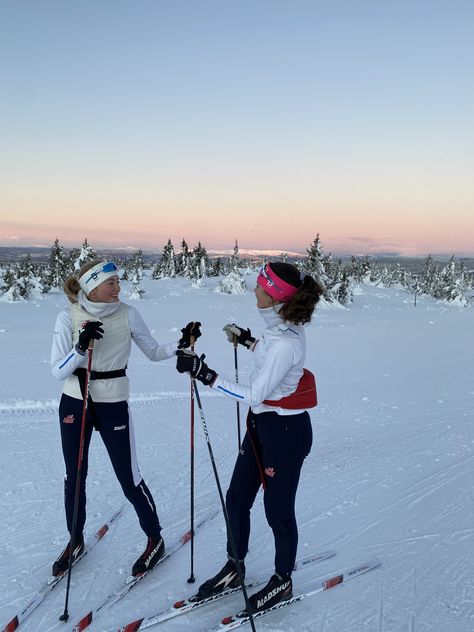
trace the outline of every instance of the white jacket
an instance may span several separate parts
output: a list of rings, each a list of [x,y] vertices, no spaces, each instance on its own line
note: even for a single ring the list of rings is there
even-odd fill
[[[77,322],[76,311],[81,310],[83,315],[82,320],[101,320],[104,324],[104,338],[96,342],[93,353],[92,370],[104,371],[125,368],[129,358],[132,340],[151,361],[158,361],[170,358],[176,353],[177,342],[161,345],[154,339],[139,313],[135,308],[124,303],[118,303],[116,311],[108,315],[90,314],[83,308],[75,304],[59,313],[56,320],[51,353],[51,362],[52,374],[56,379],[64,381],[63,393],[75,398],[82,399],[78,378],[72,374],[76,368],[87,368],[88,356],[77,351],[75,347],[77,340],[77,327],[73,327],[73,320]],[[110,379],[90,381],[90,392],[93,402],[114,402],[127,400],[129,396],[129,385],[128,376]],[[113,341],[110,346],[108,343],[107,331],[114,331]],[[119,331],[123,331],[121,341],[118,335]]]
[[[266,399],[278,400],[295,392],[303,373],[306,351],[306,340],[304,327],[283,321],[273,307],[258,310],[267,325],[254,349],[255,358],[253,370],[250,377],[250,387],[226,379],[219,375],[211,388],[227,396],[250,405],[255,414],[272,411],[282,415],[295,415],[305,410],[285,409],[261,403]]]

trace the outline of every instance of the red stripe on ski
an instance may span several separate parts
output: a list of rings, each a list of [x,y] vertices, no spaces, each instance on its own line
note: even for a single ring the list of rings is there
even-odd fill
[[[324,582],[324,589],[328,589],[341,583],[343,583],[344,578],[345,577],[341,574],[328,579]]]
[[[181,543],[186,543],[191,539],[192,535],[191,530],[188,530],[180,539]]]
[[[141,624],[143,620],[143,618],[138,620],[137,620],[128,624],[123,628],[123,632],[135,632],[140,629]]]
[[[104,524],[97,532],[95,535],[95,536],[97,539],[98,540],[102,538],[107,532],[109,530],[109,526],[106,524]]]
[[[81,631],[85,629],[91,624],[93,617],[93,616],[92,612],[90,612],[82,618],[74,628],[74,632],[83,632]]]
[[[19,623],[17,615],[3,628],[2,632],[13,632],[19,627]]]

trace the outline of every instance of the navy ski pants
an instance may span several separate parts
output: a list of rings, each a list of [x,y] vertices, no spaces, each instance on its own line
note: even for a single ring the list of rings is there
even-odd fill
[[[230,485],[226,497],[226,505],[240,561],[247,555],[250,530],[250,511],[262,481],[261,470],[265,480],[264,499],[265,514],[269,525],[273,531],[275,543],[275,571],[282,576],[290,576],[295,563],[298,540],[298,533],[295,512],[295,500],[302,464],[312,447],[312,428],[308,412],[285,416],[272,412],[258,414],[250,413],[248,423],[248,429],[235,465]],[[233,557],[231,548],[228,541],[227,550],[229,556]],[[255,452],[262,467],[260,471]]]
[[[127,401],[112,403],[102,403],[94,402],[89,406],[87,411],[77,525],[77,534],[82,533],[86,519],[86,481],[88,465],[88,452],[94,425],[97,427],[109,455],[114,471],[126,497],[134,506],[141,527],[147,536],[155,538],[159,537],[161,529],[153,497],[140,475],[136,459],[134,435]],[[83,404],[83,401],[63,394],[60,402],[59,413],[62,447],[66,471],[64,492],[67,528],[71,533],[73,516]]]

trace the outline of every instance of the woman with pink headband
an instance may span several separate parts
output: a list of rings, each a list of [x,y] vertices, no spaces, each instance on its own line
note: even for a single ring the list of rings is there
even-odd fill
[[[273,262],[265,265],[258,275],[255,290],[258,310],[264,321],[265,327],[259,340],[253,337],[250,330],[233,324],[225,325],[224,330],[230,342],[236,340],[247,349],[254,352],[255,366],[248,386],[225,379],[207,366],[203,359],[192,352],[177,350],[177,371],[189,373],[204,384],[234,400],[247,403],[250,407],[247,419],[247,429],[226,496],[226,505],[239,559],[234,559],[229,541],[227,545],[228,561],[216,575],[202,584],[193,599],[198,600],[217,594],[226,588],[239,586],[238,564],[244,576],[245,572],[244,560],[247,553],[250,530],[250,512],[260,485],[264,487],[264,504],[267,521],[273,532],[275,544],[275,572],[265,587],[249,598],[250,606],[254,614],[292,596],[292,573],[297,553],[298,533],[295,512],[295,499],[302,465],[312,446],[312,430],[308,408],[316,406],[316,389],[313,375],[304,368],[306,345],[304,324],[309,322],[323,290],[310,275],[302,275],[295,266],[282,262]]]

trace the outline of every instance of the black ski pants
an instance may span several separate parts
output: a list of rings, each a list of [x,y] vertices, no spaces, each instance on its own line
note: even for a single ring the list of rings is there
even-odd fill
[[[126,497],[134,506],[141,527],[147,536],[156,538],[160,536],[161,528],[153,497],[140,475],[136,458],[134,435],[127,401],[112,403],[94,403],[88,406],[86,421],[82,470],[78,508],[77,533],[82,533],[86,519],[86,481],[88,466],[88,453],[94,425],[98,430],[108,452],[114,471]],[[59,413],[62,447],[66,471],[64,493],[67,527],[70,533],[72,528],[75,492],[77,476],[83,401],[63,394],[60,402]]]
[[[298,533],[295,512],[295,501],[302,465],[312,446],[312,428],[308,412],[285,416],[272,412],[256,414],[249,412],[247,429],[226,496],[226,505],[240,561],[247,555],[250,530],[250,511],[263,478],[265,483],[264,492],[264,504],[267,521],[273,532],[275,543],[275,571],[282,576],[290,576],[295,563],[298,540]],[[227,550],[229,556],[233,557],[231,548],[228,541]]]

